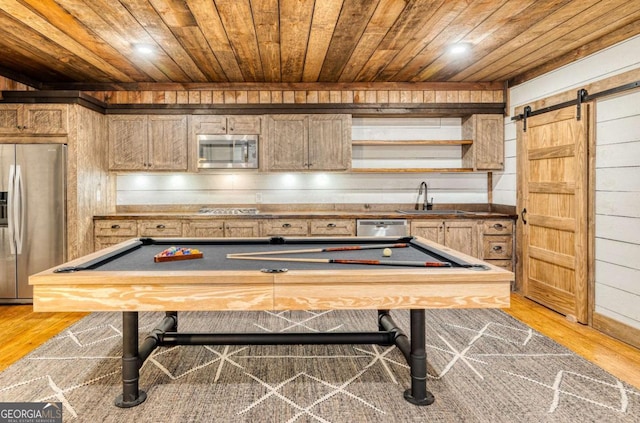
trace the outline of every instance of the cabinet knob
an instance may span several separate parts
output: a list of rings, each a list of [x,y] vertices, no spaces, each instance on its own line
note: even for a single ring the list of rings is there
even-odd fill
[[[497,223],[493,225],[493,228],[497,230],[505,229],[504,228],[504,226],[502,224],[498,223]]]
[[[290,228],[291,226],[292,225],[288,223],[284,223],[283,225],[282,223],[282,228]]]
[[[155,228],[160,229],[164,229],[166,228],[164,224],[159,224],[155,226],[157,227]]]
[[[116,224],[112,224],[114,225],[111,225],[111,229],[120,229],[120,225]]]
[[[494,246],[492,249],[497,252],[502,251],[502,246]]]
[[[335,228],[336,226],[336,224],[332,223],[327,224],[327,227],[330,228]]]

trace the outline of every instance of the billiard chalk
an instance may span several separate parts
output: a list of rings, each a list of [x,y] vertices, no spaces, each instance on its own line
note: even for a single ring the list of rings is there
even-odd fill
[[[392,254],[392,250],[389,248],[385,248],[383,251],[383,256],[386,257],[390,257]]]

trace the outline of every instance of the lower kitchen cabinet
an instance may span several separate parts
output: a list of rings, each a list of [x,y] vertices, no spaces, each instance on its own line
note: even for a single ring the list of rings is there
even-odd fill
[[[256,237],[260,236],[260,226],[259,221],[255,220],[230,220],[225,222],[224,227],[224,237]]]
[[[440,220],[431,219],[429,220],[413,220],[411,223],[411,235],[425,238],[441,244],[453,249],[474,257],[479,258],[478,243],[478,220],[473,220],[459,219],[442,221]]]
[[[513,271],[513,267],[514,223],[510,220],[485,220],[482,225],[481,237],[482,255],[480,258],[490,263],[508,270]]]

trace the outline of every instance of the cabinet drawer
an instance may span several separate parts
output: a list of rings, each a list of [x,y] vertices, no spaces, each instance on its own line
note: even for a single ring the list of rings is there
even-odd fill
[[[135,237],[137,234],[137,225],[135,220],[98,220],[94,222],[94,232],[95,236],[127,237]]]
[[[512,236],[508,235],[504,236],[495,235],[497,236],[483,236],[483,259],[510,259],[512,256]]]
[[[262,236],[277,236],[281,235],[308,236],[308,221],[303,219],[277,219],[275,220],[264,220],[262,226]]]
[[[344,236],[355,236],[355,221],[348,219],[337,219],[333,220],[314,220],[310,222],[310,235],[313,236],[317,235]]]
[[[179,220],[150,220],[148,221],[142,220],[138,222],[138,232],[141,237],[149,236],[151,237],[155,236],[160,237],[171,237],[175,236],[180,237],[182,236],[182,222]]]
[[[483,222],[483,234],[488,235],[494,235],[513,234],[513,221],[509,220],[487,220]]]

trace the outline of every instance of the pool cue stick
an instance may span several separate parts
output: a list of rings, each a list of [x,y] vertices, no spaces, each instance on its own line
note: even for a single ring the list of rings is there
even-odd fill
[[[395,244],[381,244],[369,246],[354,246],[332,247],[311,249],[289,250],[283,250],[263,252],[233,253],[228,255],[239,256],[273,255],[292,253],[296,254],[303,253],[332,252],[374,249],[395,248],[405,248],[410,246],[406,243],[397,243]]]
[[[306,258],[296,258],[284,257],[280,258],[249,256],[240,256],[231,254],[227,254],[228,259],[258,260],[267,261],[281,261],[298,262],[321,263],[350,264],[373,265],[404,266],[413,267],[451,267],[451,263],[447,262],[434,262],[412,261],[375,260],[336,259]]]

